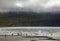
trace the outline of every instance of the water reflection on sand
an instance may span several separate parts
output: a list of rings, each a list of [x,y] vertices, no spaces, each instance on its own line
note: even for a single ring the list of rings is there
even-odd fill
[[[0,36],[0,41],[60,41],[58,40],[51,40],[47,39],[49,40],[42,39],[42,40],[38,38],[26,38],[19,36],[5,36],[7,37],[3,36]]]

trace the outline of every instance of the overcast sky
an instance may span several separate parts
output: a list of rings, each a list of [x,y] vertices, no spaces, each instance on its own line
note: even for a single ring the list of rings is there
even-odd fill
[[[60,10],[60,0],[0,0],[0,12],[9,11],[19,10],[22,11],[27,11],[40,12],[45,12],[52,11],[56,11]]]

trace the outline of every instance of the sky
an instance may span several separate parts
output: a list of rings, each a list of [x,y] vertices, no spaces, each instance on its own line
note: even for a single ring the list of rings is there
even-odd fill
[[[59,11],[60,9],[60,0],[0,0],[0,12],[1,12],[14,11],[14,10],[19,11],[27,11],[40,12],[52,12]]]

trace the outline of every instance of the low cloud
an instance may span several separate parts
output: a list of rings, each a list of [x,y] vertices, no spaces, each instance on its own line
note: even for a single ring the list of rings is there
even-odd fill
[[[11,11],[12,9],[10,8],[13,8],[13,11],[17,9],[18,10],[23,11],[27,11],[40,12],[45,12],[54,11],[58,11],[60,8],[60,0],[0,0],[0,12],[7,11]],[[58,8],[59,8],[59,9],[58,10]]]

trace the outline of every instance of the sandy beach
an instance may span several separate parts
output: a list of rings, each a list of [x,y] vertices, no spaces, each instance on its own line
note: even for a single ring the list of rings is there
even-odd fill
[[[20,36],[5,36],[7,37],[3,36],[0,36],[0,41],[60,41],[58,40],[41,40],[38,38],[24,38]]]

